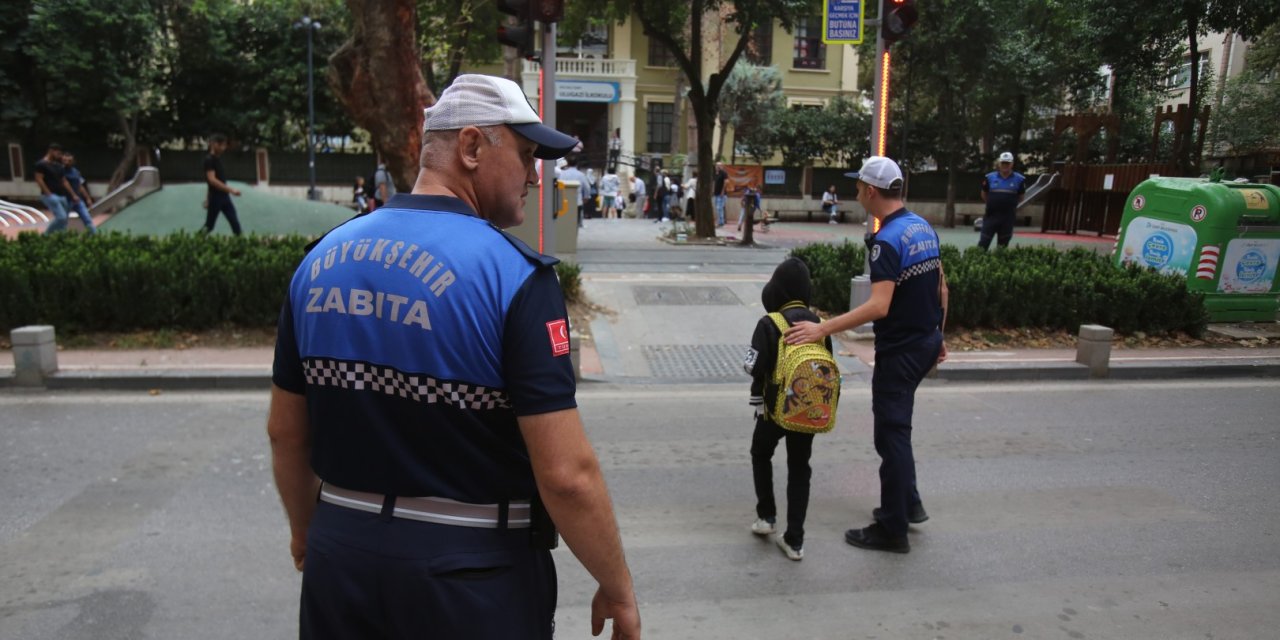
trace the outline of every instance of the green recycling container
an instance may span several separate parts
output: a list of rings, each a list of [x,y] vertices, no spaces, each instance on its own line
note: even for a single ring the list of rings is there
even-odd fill
[[[1118,266],[1132,263],[1186,276],[1188,290],[1205,294],[1205,303],[1212,322],[1275,321],[1280,300],[1280,285],[1275,278],[1280,257],[1280,189],[1273,185],[1207,181],[1202,179],[1154,177],[1139,184],[1127,198],[1114,258]]]

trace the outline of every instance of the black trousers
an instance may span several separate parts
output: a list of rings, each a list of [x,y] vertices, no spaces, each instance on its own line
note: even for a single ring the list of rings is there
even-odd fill
[[[757,499],[757,514],[759,518],[776,519],[777,510],[773,490],[773,473],[772,458],[779,441],[786,439],[788,477],[787,486],[787,527],[783,538],[794,547],[803,545],[804,526],[809,498],[811,473],[810,461],[814,435],[786,430],[765,418],[757,419],[752,441],[751,453],[754,483]]]
[[[905,535],[908,527],[907,517],[909,506],[921,503],[916,484],[916,470],[911,440],[915,390],[936,363],[941,347],[941,333],[935,333],[931,338],[911,347],[889,354],[876,353],[872,384],[873,429],[875,448],[882,460],[879,470],[881,485],[880,515],[879,522],[893,535]]]
[[[985,250],[989,248],[993,236],[997,238],[998,247],[1002,248],[1007,247],[1013,234],[1013,228],[1015,220],[1015,211],[989,211],[984,214],[982,227],[979,240],[979,246]]]
[[[512,638],[550,640],[553,635],[558,582],[549,550],[531,548],[529,529],[490,529],[449,526],[383,516],[320,502],[309,527],[302,585],[299,637],[306,639],[456,639],[504,640]]]
[[[241,236],[241,229],[236,210],[230,195],[224,194],[220,196],[212,195],[208,198],[205,228],[209,233],[213,231],[219,212],[226,217],[234,235]]]

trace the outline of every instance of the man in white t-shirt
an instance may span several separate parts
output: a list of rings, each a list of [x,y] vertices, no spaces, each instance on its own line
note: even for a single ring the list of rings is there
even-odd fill
[[[620,181],[618,176],[606,166],[606,172],[601,179],[600,188],[600,193],[602,197],[605,218],[614,218],[618,217],[617,199],[620,191]]]

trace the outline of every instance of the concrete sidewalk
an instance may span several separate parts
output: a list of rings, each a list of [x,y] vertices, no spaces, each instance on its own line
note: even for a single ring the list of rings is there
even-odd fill
[[[788,253],[784,245],[861,238],[861,224],[781,223],[757,240],[773,247],[676,246],[657,239],[661,229],[670,225],[644,220],[597,220],[586,220],[576,256],[561,256],[583,265],[583,288],[590,300],[604,309],[585,327],[573,327],[581,339],[580,358],[583,381],[634,384],[747,383],[740,364],[755,324],[763,314],[759,295],[774,266]],[[213,388],[268,389],[273,353],[272,347],[120,350],[63,349],[58,352],[59,371],[47,379],[48,388],[209,389]],[[1203,378],[1280,375],[1280,348],[1268,347],[1113,349],[1109,377],[1118,379]],[[937,368],[937,381],[1045,380],[1088,379],[1089,369],[1076,362],[1073,349],[1003,349],[971,352],[952,351],[947,362]],[[869,382],[874,353],[871,341],[846,335],[837,340],[837,357],[848,379]],[[0,387],[13,385],[11,356],[0,356]],[[1066,244],[1099,244],[1098,238],[1062,237]],[[1280,335],[1273,323],[1253,328],[1260,335]],[[1042,243],[1055,237],[1027,234],[1026,242]],[[949,237],[964,231],[945,231]]]

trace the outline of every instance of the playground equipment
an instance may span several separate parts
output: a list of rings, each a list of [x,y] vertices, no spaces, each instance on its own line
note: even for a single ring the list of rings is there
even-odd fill
[[[48,222],[48,216],[42,211],[35,208],[6,201],[0,199],[0,224],[7,228],[16,225],[21,226]]]
[[[100,199],[90,209],[90,214],[107,213],[113,213],[125,207],[144,196],[162,188],[159,171],[156,167],[148,166],[139,167],[134,177]]]

